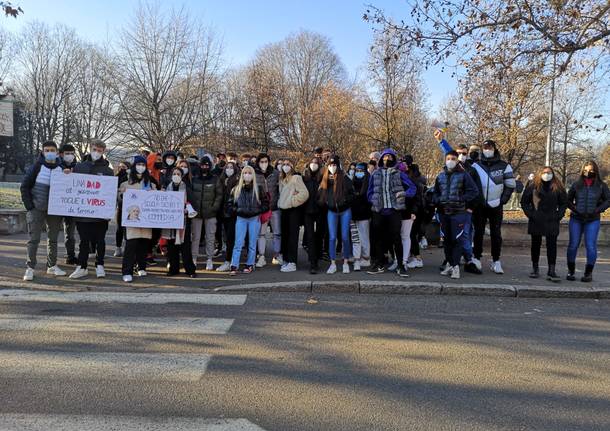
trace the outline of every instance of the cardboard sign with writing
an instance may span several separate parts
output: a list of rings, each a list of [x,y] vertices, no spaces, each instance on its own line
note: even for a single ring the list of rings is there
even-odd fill
[[[48,210],[47,214],[88,218],[112,219],[115,215],[117,194],[117,177],[69,173],[65,174],[59,169],[54,169],[51,175]]]
[[[128,189],[123,195],[122,218],[122,226],[127,227],[157,228],[178,229],[184,229],[184,220],[185,196],[184,192],[152,191]]]

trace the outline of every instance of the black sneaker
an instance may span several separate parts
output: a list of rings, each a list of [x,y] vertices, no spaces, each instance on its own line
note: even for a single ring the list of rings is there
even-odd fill
[[[368,269],[367,273],[372,275],[384,273],[385,271],[385,267],[381,265],[375,265],[377,266],[373,266],[369,271]]]
[[[318,265],[313,264],[311,265],[310,266],[310,274],[314,275],[318,273],[319,270]]]
[[[573,274],[575,273],[568,273],[566,277],[566,280],[571,281],[575,281],[576,279],[575,275]]]
[[[67,257],[65,261],[65,264],[68,265],[77,265],[78,263],[78,261],[76,257],[72,256],[73,257]]]
[[[476,274],[482,274],[482,272],[473,262],[469,262],[464,265],[464,271],[469,273]]]
[[[404,278],[409,277],[408,271],[405,265],[399,265],[396,271],[397,275]]]
[[[243,269],[243,273],[245,274],[249,274],[253,272],[254,272],[254,266],[252,265],[248,265]]]

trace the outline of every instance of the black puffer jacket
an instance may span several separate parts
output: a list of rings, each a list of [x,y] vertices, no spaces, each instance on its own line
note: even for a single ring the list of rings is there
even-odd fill
[[[114,176],[114,173],[112,169],[108,160],[103,157],[94,162],[88,154],[85,159],[74,167],[73,173],[82,174],[96,175],[107,176]],[[75,217],[75,220],[79,222],[95,222],[104,221],[103,219],[89,218]],[[118,183],[117,188],[118,190]]]
[[[223,207],[222,216],[225,218],[229,218],[237,216],[233,213],[232,201],[232,194],[234,187],[238,184],[239,178],[239,174],[237,173],[228,178],[223,172],[220,177],[220,181],[223,185],[223,202],[222,209]]]
[[[318,197],[318,191],[320,183],[322,176],[320,169],[314,174],[308,166],[303,173],[303,181],[309,193],[309,197],[304,205],[305,213],[311,215],[320,213],[320,208],[317,201]]]
[[[220,209],[223,201],[223,184],[217,176],[210,174],[202,176],[194,177],[192,182],[193,192],[193,200],[192,205],[198,213],[197,218],[209,219],[215,217]]]
[[[233,213],[240,217],[249,218],[261,215],[269,210],[269,199],[262,186],[258,185],[258,192],[259,198],[257,201],[252,184],[248,185],[244,185],[238,198],[234,196],[235,192],[232,193],[230,206],[232,213]]]
[[[319,189],[318,194],[318,203],[321,207],[334,212],[340,213],[350,209],[355,197],[355,194],[352,182],[346,174],[338,173],[339,175],[343,175],[341,198],[337,199],[334,192],[334,180],[329,177],[328,180],[328,189],[326,190]]]
[[[352,204],[352,220],[356,221],[369,220],[372,216],[371,204],[368,200],[367,195],[370,175],[367,171],[363,179],[358,179],[356,176],[352,181],[355,194],[353,203]]]
[[[38,159],[27,171],[21,184],[20,190],[22,201],[26,210],[30,211],[36,208],[42,211],[46,211],[48,206],[48,196],[50,187],[47,185],[36,185],[36,179],[43,165],[44,166],[51,170],[61,167],[59,163],[50,163],[46,162],[44,156],[41,155]]]
[[[602,181],[598,179],[594,179],[592,186],[586,186],[585,179],[581,176],[570,188],[568,194],[568,206],[571,211],[571,216],[580,221],[589,222],[599,220],[601,213],[610,207],[610,191],[607,185]]]
[[[560,220],[565,216],[565,212],[567,208],[567,196],[565,190],[552,191],[548,184],[544,183],[540,190],[536,189],[532,182],[524,191],[521,200],[521,205],[525,214],[528,218],[528,234],[532,235],[551,236],[555,236],[559,235]]]

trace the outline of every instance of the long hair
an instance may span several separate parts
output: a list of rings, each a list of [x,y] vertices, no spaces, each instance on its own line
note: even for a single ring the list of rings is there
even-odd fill
[[[553,175],[550,186],[552,192],[557,192],[565,190],[563,185],[561,181],[557,176],[553,168],[549,166],[545,166],[538,170],[535,176],[534,181],[533,179],[535,189],[539,192],[542,189],[543,185],[542,175],[545,169],[550,169]]]
[[[141,177],[142,178],[138,178],[136,170],[136,165],[134,164],[130,167],[129,171],[129,175],[128,180],[129,184],[134,184],[138,182],[143,181],[146,187],[150,186],[151,178],[151,176],[148,169],[144,171]]]
[[[246,183],[245,184],[244,178],[244,174],[248,173],[252,173],[252,185],[254,193],[254,197],[256,198],[257,202],[260,202],[259,192],[254,167],[247,165],[242,168],[239,180],[233,191],[234,199],[237,201]]]
[[[191,166],[189,162],[185,159],[183,159],[176,163],[176,167],[173,169],[181,169],[183,168],[179,165],[185,164],[188,170],[187,174],[183,174],[182,181],[188,184],[192,184],[192,179]]]
[[[343,197],[343,183],[345,180],[345,176],[340,166],[337,165],[337,170],[333,178],[333,193],[335,202],[341,201]],[[326,203],[327,199],[328,181],[330,176],[332,175],[326,166],[320,184],[319,188],[321,192],[320,197],[320,201]]]
[[[292,168],[289,174],[286,174],[283,169],[282,169],[280,173],[280,177],[281,181],[285,182],[289,181],[291,177],[295,174],[295,166],[293,161],[289,159],[284,159],[284,163],[288,162],[291,166]]]
[[[309,181],[313,179],[318,183],[320,183],[322,178],[323,172],[324,170],[320,159],[314,156],[304,170],[303,177],[305,181]],[[312,162],[318,164],[318,169],[316,172],[312,172],[309,166]]]
[[[585,178],[584,173],[584,168],[588,166],[589,166],[593,167],[593,171],[594,171],[596,175],[595,177],[595,181],[601,181],[600,174],[600,172],[598,164],[593,160],[589,160],[582,165],[580,176],[581,174],[581,178]]]

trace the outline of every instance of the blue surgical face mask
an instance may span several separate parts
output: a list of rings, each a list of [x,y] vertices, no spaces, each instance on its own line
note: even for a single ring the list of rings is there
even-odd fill
[[[44,155],[45,160],[48,162],[53,162],[55,161],[57,157],[57,153],[55,152],[45,152]]]
[[[361,179],[365,177],[365,173],[363,172],[356,172],[355,175],[356,178]]]

